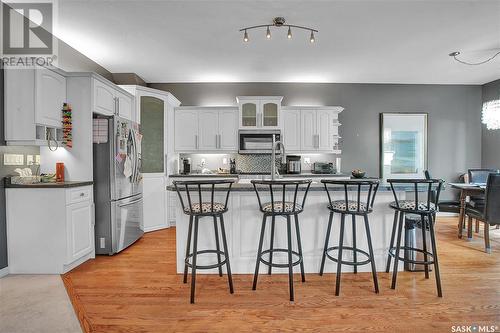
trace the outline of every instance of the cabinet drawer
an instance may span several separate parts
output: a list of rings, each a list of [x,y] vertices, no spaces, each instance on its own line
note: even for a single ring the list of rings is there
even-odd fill
[[[81,187],[71,188],[66,190],[66,205],[87,201],[91,201],[92,195],[92,189],[91,185],[86,187]]]

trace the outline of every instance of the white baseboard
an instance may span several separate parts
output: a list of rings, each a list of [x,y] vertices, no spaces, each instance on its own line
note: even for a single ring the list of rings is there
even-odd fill
[[[0,269],[0,278],[1,278],[8,275],[9,273],[9,268],[8,266],[2,269]]]

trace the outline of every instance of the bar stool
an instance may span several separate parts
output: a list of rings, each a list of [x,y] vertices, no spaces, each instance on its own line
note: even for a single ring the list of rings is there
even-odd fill
[[[339,297],[340,288],[342,265],[347,265],[354,266],[354,273],[357,274],[357,266],[362,265],[371,264],[375,293],[379,292],[378,282],[374,257],[370,230],[368,216],[373,210],[373,205],[380,181],[372,179],[368,180],[320,180],[323,184],[328,197],[329,203],[328,208],[330,212],[321,265],[320,270],[320,276],[323,276],[325,261],[326,257],[337,263],[336,286],[335,295]],[[368,245],[368,253],[356,247],[356,216],[363,216]],[[335,213],[341,214],[340,237],[338,246],[328,247],[333,219]],[[352,221],[353,247],[348,247],[343,244],[346,215],[351,215]],[[330,190],[334,187],[342,186],[344,191],[344,200],[338,200],[332,201]],[[344,249],[353,252],[353,261],[343,260]],[[356,189],[355,193],[356,200],[349,200],[349,190]],[[330,252],[338,249],[338,257],[331,256]],[[367,259],[362,261],[358,261],[358,254],[365,256]],[[366,193],[366,198],[362,198],[362,193]]]
[[[387,181],[390,185],[395,199],[396,200],[388,205],[395,210],[394,219],[386,268],[386,272],[389,273],[392,258],[395,258],[394,263],[391,289],[395,289],[398,270],[398,263],[401,261],[408,263],[424,265],[425,270],[425,278],[429,279],[429,265],[434,265],[434,269],[438,296],[442,298],[442,293],[434,227],[436,214],[442,185],[444,181],[439,179],[388,179]],[[419,215],[422,228],[422,249],[408,246],[407,245],[401,246],[401,236],[406,214]],[[399,200],[394,187],[395,184],[410,186],[413,190],[414,200]],[[418,252],[423,254],[425,260],[415,260],[399,256],[401,249],[408,251]],[[425,201],[419,201],[419,187],[425,189],[427,196]],[[426,232],[428,228],[431,240],[432,253],[427,248]],[[396,234],[397,229],[397,237],[395,240]]]
[[[252,289],[256,291],[260,261],[269,267],[268,274],[272,273],[272,267],[288,268],[289,274],[289,285],[290,301],[294,302],[293,270],[293,266],[300,265],[302,282],[305,282],[305,276],[300,235],[298,215],[303,211],[305,202],[312,180],[310,179],[302,180],[252,180],[259,204],[260,210],[263,214],[262,224],[258,249],[253,285]],[[280,216],[286,218],[287,224],[287,249],[273,247],[275,227],[275,217]],[[272,217],[271,224],[270,248],[262,252],[266,223],[268,217]],[[288,259],[287,263],[273,263],[273,254],[277,252],[288,253]],[[297,240],[297,251],[293,251],[292,247],[291,224],[291,216],[293,216],[295,221],[295,229]],[[261,196],[269,190],[270,198],[270,202],[262,203]],[[301,203],[297,202],[299,190],[303,194]],[[281,192],[281,201],[276,200],[276,192]],[[263,256],[269,253],[269,261],[266,261]],[[293,201],[286,201],[287,198],[293,197]],[[292,255],[298,258],[294,262],[292,259]]]
[[[190,302],[194,304],[195,294],[196,273],[197,269],[209,269],[218,268],[219,272],[219,276],[222,276],[222,266],[226,264],[230,293],[233,294],[234,292],[225,230],[223,214],[228,211],[227,205],[231,188],[235,180],[224,179],[219,180],[209,180],[177,181],[173,182],[181,203],[184,214],[189,215],[189,221],[188,236],[186,248],[183,283],[187,283],[188,266],[191,268],[191,293]],[[204,217],[212,217],[214,226],[216,245],[216,249],[198,250],[198,227],[200,219]],[[209,265],[197,265],[197,256],[205,254],[217,254],[217,263]],[[214,201],[216,191],[225,194],[225,202],[222,203]],[[220,250],[217,218],[219,218],[223,245],[223,251]],[[187,201],[187,206],[181,192],[185,192]],[[190,252],[192,235],[193,237],[192,252]],[[193,223],[194,225],[194,235],[193,232]]]

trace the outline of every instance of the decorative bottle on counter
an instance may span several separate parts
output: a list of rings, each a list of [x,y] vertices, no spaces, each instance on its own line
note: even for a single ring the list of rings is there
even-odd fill
[[[56,182],[64,182],[64,163],[62,162],[57,162],[56,165]]]

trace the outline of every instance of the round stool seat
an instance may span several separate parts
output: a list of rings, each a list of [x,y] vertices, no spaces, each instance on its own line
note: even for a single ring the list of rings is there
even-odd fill
[[[431,202],[428,208],[427,203],[422,202],[418,202],[417,208],[414,200],[399,200],[398,203],[399,203],[399,207],[395,200],[389,204],[389,206],[394,209],[404,210],[419,211],[428,212],[432,212],[436,210],[436,208],[435,204]]]
[[[271,212],[287,212],[289,213],[294,212],[298,212],[302,211],[302,207],[300,204],[296,203],[294,208],[294,206],[293,202],[285,202],[284,211],[283,208],[283,202],[281,201],[275,201],[274,204],[274,211],[272,206],[273,206],[271,202],[265,203],[263,205],[262,209],[263,211],[273,213]]]
[[[225,211],[226,209],[225,205],[222,203],[213,202],[213,211],[212,208],[212,203],[210,202],[203,202],[202,204],[196,203],[191,205],[191,211],[189,207],[184,207],[184,212],[188,214],[192,212],[193,213],[197,214],[204,213],[202,214],[209,213],[220,213]],[[200,208],[201,206],[201,210],[200,212]]]
[[[341,212],[356,211],[358,211],[358,205],[357,201],[351,200],[350,199],[347,203],[347,210],[346,207],[346,201],[344,200],[335,200],[337,201],[332,201],[328,206],[329,209]],[[365,203],[360,202],[359,209],[359,211],[363,212],[367,212],[367,207]]]

